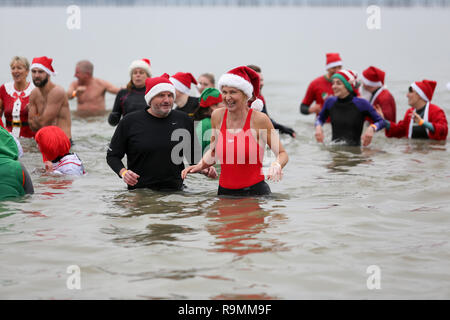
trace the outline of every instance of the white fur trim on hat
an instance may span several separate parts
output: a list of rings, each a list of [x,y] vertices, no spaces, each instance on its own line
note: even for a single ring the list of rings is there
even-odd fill
[[[176,98],[176,94],[175,89],[173,85],[168,83],[159,83],[151,88],[147,94],[145,94],[145,100],[147,104],[148,105],[149,105],[152,98],[162,92],[167,91],[171,92],[174,96],[174,100]]]
[[[417,93],[421,98],[427,102],[429,102],[429,99],[428,98],[424,93],[420,87],[415,84],[417,83],[412,83],[411,86]]]
[[[251,103],[251,108],[258,111],[262,111],[262,110],[264,106],[264,104],[262,100],[261,99],[257,99]]]
[[[332,62],[326,65],[326,69],[332,68],[337,66],[341,66],[343,65],[342,61],[334,61],[336,62]]]
[[[375,82],[371,81],[364,77],[363,73],[361,76],[362,81],[365,85],[375,87],[379,87],[383,86],[382,82],[381,81]]]
[[[170,77],[169,81],[171,81],[174,87],[179,91],[180,91],[185,94],[189,94],[190,92],[190,88],[189,88],[182,83],[178,80],[172,77]]]
[[[144,69],[148,76],[151,76],[151,69],[150,67],[145,61],[141,60],[134,60],[129,67],[129,71],[130,75],[131,76],[134,69],[139,68]]]
[[[52,76],[55,76],[56,74],[56,72],[53,72],[43,65],[39,63],[34,63],[30,66],[30,70],[32,70],[34,68],[38,68],[43,70],[48,74]]]
[[[218,82],[218,86],[220,90],[223,86],[227,86],[236,88],[244,92],[244,93],[248,98],[248,99],[252,98],[253,94],[253,87],[251,83],[243,78],[237,75],[230,73],[226,73],[221,76]]]

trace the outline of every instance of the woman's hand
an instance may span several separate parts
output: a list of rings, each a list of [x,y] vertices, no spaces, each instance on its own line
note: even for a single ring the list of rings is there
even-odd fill
[[[212,165],[211,167],[201,170],[201,173],[210,178],[215,179],[219,176],[218,175],[216,170]]]
[[[368,127],[364,133],[361,138],[363,146],[367,146],[371,143],[373,136],[375,132],[375,129],[372,125]]]
[[[46,161],[44,162],[45,168],[45,172],[52,172],[53,170],[53,165],[51,161]]]
[[[316,127],[315,133],[315,137],[317,141],[318,142],[323,143],[324,139],[324,134],[322,128],[322,126],[318,125]]]
[[[279,162],[278,161],[274,161],[269,168],[267,179],[274,182],[277,182],[281,180],[283,175],[281,166]]]
[[[200,172],[205,169],[202,169],[201,167],[201,163],[194,165],[188,167],[183,170],[181,174],[181,178],[184,180],[186,178],[187,174],[192,173],[196,173]]]

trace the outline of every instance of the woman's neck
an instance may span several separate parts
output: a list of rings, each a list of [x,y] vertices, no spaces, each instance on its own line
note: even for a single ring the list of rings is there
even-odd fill
[[[14,82],[14,87],[17,91],[21,92],[19,91],[24,91],[27,87],[29,83],[28,83],[25,78],[24,80],[20,81]]]
[[[227,124],[227,128],[235,129],[239,129],[243,127],[248,114],[249,110],[248,106],[245,106],[232,111],[228,110]]]

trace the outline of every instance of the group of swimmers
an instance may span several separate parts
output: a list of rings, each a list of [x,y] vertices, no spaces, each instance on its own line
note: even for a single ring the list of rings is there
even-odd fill
[[[127,185],[129,189],[146,188],[157,190],[183,190],[183,180],[191,173],[202,173],[211,178],[218,177],[214,164],[220,162],[219,194],[245,196],[270,194],[262,169],[264,151],[268,145],[276,159],[268,169],[267,180],[279,181],[282,177],[282,170],[288,161],[288,156],[279,139],[278,132],[296,136],[294,129],[279,124],[268,117],[264,98],[261,93],[263,79],[260,67],[251,65],[234,68],[220,77],[217,90],[212,74],[203,74],[197,81],[191,73],[179,72],[171,76],[167,74],[152,78],[150,60],[142,59],[133,61],[129,68],[130,80],[126,87],[121,89],[104,80],[93,77],[93,65],[88,61],[80,61],[76,66],[75,75],[78,79],[66,90],[50,81],[54,74],[51,58],[35,57],[30,65],[24,57],[14,57],[10,65],[13,81],[0,86],[0,164],[5,172],[10,172],[12,178],[0,181],[0,199],[32,192],[32,184],[28,173],[18,160],[20,147],[17,137],[34,138],[42,154],[46,171],[64,174],[84,175],[84,167],[78,156],[69,151],[73,143],[71,135],[71,118],[68,100],[77,98],[77,112],[81,115],[102,115],[106,109],[104,99],[105,91],[117,94],[108,122],[116,128],[107,152],[107,163]],[[430,102],[437,82],[429,80],[411,83],[407,96],[410,107],[402,121],[396,123],[395,101],[384,85],[385,72],[372,66],[363,71],[361,78],[354,71],[342,68],[342,60],[338,53],[328,53],[326,57],[327,74],[314,80],[309,86],[299,110],[303,114],[317,113],[315,138],[320,142],[324,142],[323,124],[331,122],[333,141],[356,146],[369,145],[375,132],[384,129],[387,137],[400,137],[445,140],[448,132],[446,116],[443,110]],[[200,97],[190,96],[191,84],[198,85]],[[371,123],[362,135],[365,120]],[[191,165],[185,169],[182,158],[186,159]],[[121,160],[126,154],[128,163],[125,167]],[[31,69],[32,83],[26,80]],[[6,122],[2,124],[1,116],[4,112]]]

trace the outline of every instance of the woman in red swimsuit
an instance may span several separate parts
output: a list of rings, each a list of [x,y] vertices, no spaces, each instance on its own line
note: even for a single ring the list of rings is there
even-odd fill
[[[16,137],[25,137],[29,138],[34,137],[34,133],[30,128],[28,122],[28,110],[26,107],[29,102],[29,97],[34,87],[33,83],[27,81],[30,66],[27,58],[15,56],[12,60],[10,65],[13,81],[3,84],[0,88],[0,123],[2,114],[4,113],[6,121],[4,127]]]
[[[259,77],[257,73],[248,67],[243,66],[233,69],[219,79],[219,88],[222,92],[223,101],[226,107],[214,111],[211,118],[212,132],[210,149],[198,164],[186,168],[182,173],[183,180],[190,173],[196,173],[213,165],[218,161],[221,165],[218,194],[223,195],[249,196],[271,194],[270,188],[266,182],[262,169],[262,163],[266,144],[270,147],[277,158],[271,165],[267,176],[268,180],[279,181],[282,177],[282,169],[288,161],[288,156],[282,145],[270,119],[264,114],[249,107],[249,102],[259,95]],[[252,102],[252,107],[262,102],[258,100]]]

